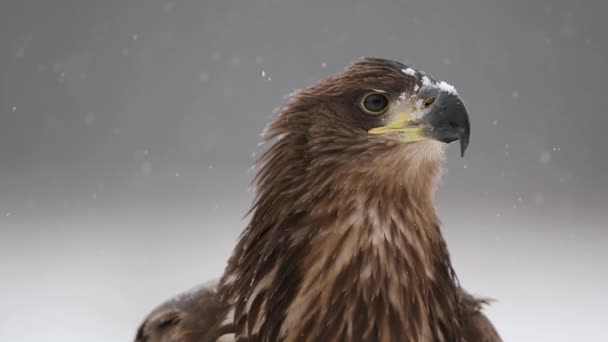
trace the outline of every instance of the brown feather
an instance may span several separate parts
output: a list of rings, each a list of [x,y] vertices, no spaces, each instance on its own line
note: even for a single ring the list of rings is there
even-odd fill
[[[237,341],[273,342],[278,341],[478,341],[501,341],[492,326],[479,309],[481,302],[466,294],[461,288],[454,272],[433,203],[434,191],[440,176],[444,152],[440,143],[426,141],[404,144],[383,137],[366,134],[369,129],[378,125],[378,118],[370,118],[357,109],[357,101],[364,93],[374,89],[382,89],[394,98],[403,93],[411,94],[422,81],[404,75],[401,64],[379,59],[364,59],[344,71],[294,95],[267,128],[264,140],[271,146],[260,156],[258,173],[254,181],[257,188],[250,222],[240,238],[217,289],[200,291],[197,299],[161,306],[160,312],[167,312],[169,323],[165,326],[152,314],[138,335],[137,342],[170,341],[216,341],[220,331],[233,332]],[[186,331],[200,331],[195,340],[184,337]],[[165,339],[152,339],[158,331],[167,331]]]

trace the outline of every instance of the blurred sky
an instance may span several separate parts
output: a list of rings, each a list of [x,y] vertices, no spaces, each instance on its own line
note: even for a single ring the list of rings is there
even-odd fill
[[[3,0],[0,6],[0,277],[0,341],[129,341],[145,313],[168,296],[219,275],[246,220],[242,219],[250,203],[251,165],[262,128],[286,95],[339,71],[362,56],[377,56],[406,62],[456,86],[468,106],[472,122],[471,146],[464,160],[452,146],[437,201],[452,255],[463,285],[473,292],[500,300],[488,311],[506,341],[605,341],[608,276],[608,233],[606,225],[608,202],[605,89],[608,77],[606,5],[600,1],[532,1],[435,0],[415,1],[179,0],[173,1]]]

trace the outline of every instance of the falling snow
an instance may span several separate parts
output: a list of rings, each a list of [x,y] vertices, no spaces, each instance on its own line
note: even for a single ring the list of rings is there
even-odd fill
[[[94,113],[90,112],[88,112],[85,116],[84,122],[85,120],[85,125],[89,127],[94,125],[96,121],[96,117]]]
[[[541,164],[547,164],[551,161],[552,157],[551,153],[549,152],[542,152],[539,159]]]
[[[220,52],[218,51],[213,51],[211,55],[211,59],[213,62],[217,62],[221,60],[222,58],[222,56]]]
[[[150,176],[152,172],[152,164],[149,162],[147,161],[143,163],[141,167],[141,171],[144,176]]]
[[[163,9],[168,12],[169,12],[173,10],[175,5],[173,2],[168,2],[163,5]]]
[[[355,39],[341,39],[338,48],[330,49],[333,39],[347,35],[347,26],[337,28],[319,18],[320,28],[332,34],[315,37],[310,35],[304,40],[319,48],[312,57],[312,70],[309,74],[294,65],[307,62],[289,50],[270,48],[290,45],[299,34],[296,29],[265,27],[264,22],[288,12],[287,7],[277,11],[273,1],[255,1],[255,10],[212,6],[204,2],[186,4],[173,0],[163,0],[146,9],[123,8],[129,15],[114,16],[109,22],[92,11],[58,11],[52,14],[58,27],[29,20],[8,20],[4,47],[9,58],[3,63],[7,70],[5,102],[0,112],[6,116],[5,129],[18,131],[6,135],[8,150],[15,148],[14,170],[33,169],[5,176],[4,183],[8,190],[18,189],[24,193],[10,196],[18,201],[0,209],[0,216],[7,225],[36,213],[51,213],[44,206],[50,205],[67,219],[71,218],[77,201],[82,198],[99,216],[100,221],[113,215],[112,211],[104,212],[103,204],[132,191],[153,194],[155,189],[164,187],[163,180],[170,179],[175,189],[167,187],[170,196],[178,193],[192,182],[208,182],[202,177],[195,177],[196,170],[189,169],[188,162],[170,165],[168,160],[184,158],[196,159],[196,168],[208,166],[207,176],[213,175],[211,182],[223,182],[225,167],[210,164],[214,156],[231,152],[216,131],[226,129],[243,116],[260,129],[269,116],[269,101],[226,101],[216,95],[225,92],[242,94],[255,87],[265,86],[265,96],[281,95],[287,89],[314,83],[318,76],[342,68],[351,57],[344,54],[361,42]],[[424,24],[426,18],[419,13],[431,13],[444,34],[443,40],[456,39],[477,48],[452,55],[442,47],[423,53],[393,51],[398,56],[426,60],[429,68],[440,67],[435,72],[463,87],[468,83],[466,102],[470,107],[472,124],[479,126],[472,145],[474,151],[463,161],[455,158],[445,165],[458,171],[448,175],[444,192],[459,194],[461,177],[471,198],[478,197],[478,201],[487,201],[487,205],[466,218],[488,217],[496,223],[490,230],[481,222],[470,220],[471,234],[485,233],[491,238],[502,233],[506,243],[488,247],[510,249],[507,233],[512,234],[522,257],[536,256],[534,242],[519,238],[520,233],[529,232],[550,242],[541,254],[548,260],[561,260],[574,265],[578,262],[592,264],[604,247],[595,236],[604,237],[604,230],[580,230],[588,224],[581,223],[575,239],[568,240],[557,219],[538,211],[535,220],[526,221],[526,215],[538,204],[554,209],[557,217],[561,210],[560,201],[577,204],[577,196],[591,195],[579,204],[585,207],[596,195],[606,197],[601,179],[606,167],[602,160],[589,161],[603,152],[601,144],[593,144],[601,130],[602,109],[596,85],[603,79],[597,72],[605,69],[606,58],[602,50],[604,26],[601,12],[554,3],[544,11],[541,3],[538,15],[516,16],[530,12],[529,4],[507,11],[498,23],[515,21],[520,25],[506,34],[500,34],[501,24],[473,16],[468,18],[486,34],[469,37],[448,28],[448,19],[439,7],[422,7],[405,18],[408,25],[416,25],[419,37],[433,36],[438,27]],[[122,253],[109,253],[113,247],[119,252],[129,241],[103,243],[106,254],[101,260],[95,249],[70,248],[60,251],[64,245],[91,246],[90,237],[113,237],[113,234],[90,234],[104,229],[95,226],[96,217],[91,216],[84,233],[74,229],[66,240],[68,230],[54,235],[51,226],[36,231],[35,238],[46,243],[44,252],[57,250],[56,256],[78,261],[81,255],[64,253],[82,251],[91,262],[81,268],[83,273],[74,273],[75,279],[86,279],[89,271],[98,273],[99,267],[144,260]],[[30,270],[28,263],[37,252],[38,240],[26,245],[13,241],[31,241],[31,236],[26,239],[11,240],[29,229],[15,229],[13,234],[6,234],[7,262],[18,263],[8,271]],[[503,270],[522,268],[540,286],[553,279],[567,279],[551,289],[551,298],[559,297],[560,291],[576,287],[577,277],[567,277],[568,267],[550,269],[561,274],[540,274],[514,258],[507,258]],[[519,293],[509,290],[508,282],[496,282],[495,294],[503,305],[495,305],[497,321],[506,328],[519,318],[504,313],[508,303],[517,303]],[[404,16],[380,20],[368,35],[381,37],[380,45],[392,45],[402,48],[409,38],[395,33],[383,35],[393,29],[391,19],[403,22]],[[456,93],[454,86],[433,79],[405,64],[403,74],[421,79],[413,86],[416,93],[424,85]],[[582,108],[551,105],[559,95],[567,92]],[[96,34],[68,34],[80,26],[81,21],[94,24]],[[582,308],[605,298],[588,293],[577,301]],[[40,259],[39,268],[44,271],[55,265],[65,265],[56,258]],[[55,285],[60,293],[71,280],[69,272],[62,272]],[[64,296],[76,310],[77,315],[87,311],[80,309],[77,294]],[[124,183],[141,180],[150,175],[143,184],[150,189],[121,187]],[[127,266],[114,270],[108,266],[108,279],[119,279]],[[590,278],[589,284],[603,284],[590,268],[584,279]],[[573,211],[565,211],[576,222],[593,211],[589,209],[579,215]],[[239,136],[235,143],[254,150],[255,144]],[[518,229],[510,229],[509,213],[517,214]],[[582,78],[591,84],[587,87],[571,87],[572,82]],[[557,227],[545,229],[534,224],[546,220],[549,227],[555,219]],[[212,201],[202,208],[217,211],[221,205]],[[170,230],[178,232],[184,218],[180,216]],[[570,132],[587,132],[565,143]],[[478,164],[468,171],[468,162],[484,161],[489,167]],[[555,70],[562,71],[559,76],[564,82],[542,82],[555,79]],[[278,29],[281,35],[262,35],[268,29]],[[203,244],[210,242],[205,229],[200,230]],[[121,163],[121,152],[136,161]],[[243,35],[233,35],[247,27],[256,29]],[[36,303],[39,309],[54,308],[48,303]],[[125,203],[129,213],[140,203]],[[226,191],[232,191],[239,183],[227,183]],[[469,65],[480,68],[469,70],[465,61],[480,60]],[[117,164],[98,168],[106,159]],[[588,323],[596,323],[598,315],[589,315]],[[290,66],[294,75],[278,72]],[[153,238],[160,236],[160,228],[151,230]],[[543,259],[539,257],[530,266],[541,266]],[[26,9],[4,12],[9,17]],[[25,305],[18,295],[14,307]],[[78,168],[63,160],[78,160]],[[156,217],[146,214],[141,217],[152,222]],[[53,196],[51,202],[43,195],[47,190]],[[577,119],[567,119],[574,108]],[[452,217],[451,224],[467,221]],[[222,206],[227,212],[234,213],[232,206]],[[597,288],[601,294],[601,286],[586,286],[586,290]],[[587,324],[586,331],[592,326],[601,328],[601,324]],[[169,216],[173,208],[163,203]],[[154,198],[143,198],[143,203],[154,202]],[[504,331],[516,340],[516,332]],[[31,282],[21,281],[12,285],[19,286]],[[494,126],[483,135],[488,123]],[[374,13],[364,13],[372,21]],[[255,139],[255,126],[249,134]],[[9,254],[11,246],[19,253]],[[270,72],[277,79],[271,84]],[[78,264],[68,270],[80,270]],[[112,292],[96,298],[108,298]],[[17,324],[13,330],[22,334]],[[449,204],[443,210],[450,214]],[[145,145],[155,150],[154,156]],[[36,153],[17,155],[32,150]],[[464,63],[461,69],[452,66]],[[574,251],[571,258],[565,251]],[[48,233],[49,241],[41,239]],[[533,320],[521,320],[525,325]],[[22,177],[23,186],[16,182]],[[126,237],[138,235],[127,232]],[[215,18],[216,13],[227,15]],[[514,79],[529,81],[516,83]],[[193,83],[199,87],[188,88]],[[561,153],[561,143],[566,145]],[[546,302],[545,308],[553,308]],[[106,185],[98,184],[103,179]]]

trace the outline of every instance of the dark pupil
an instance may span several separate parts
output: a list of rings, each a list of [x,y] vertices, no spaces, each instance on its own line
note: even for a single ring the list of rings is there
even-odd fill
[[[373,112],[377,112],[381,111],[385,108],[387,104],[387,100],[385,96],[381,95],[374,94],[366,97],[364,104],[366,109]]]

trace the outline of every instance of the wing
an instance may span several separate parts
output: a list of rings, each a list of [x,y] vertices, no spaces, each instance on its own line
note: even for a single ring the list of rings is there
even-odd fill
[[[217,294],[217,283],[203,285],[173,297],[156,308],[148,315],[140,326],[135,337],[135,342],[200,342],[231,341],[229,335],[234,333],[232,324],[222,324],[227,311],[227,307],[219,302]]]
[[[467,293],[464,293],[463,302],[464,302],[465,314],[463,325],[464,331],[465,341],[470,342],[502,342],[502,340],[495,328],[488,318],[481,311],[482,306],[491,302],[492,300],[476,298]]]

